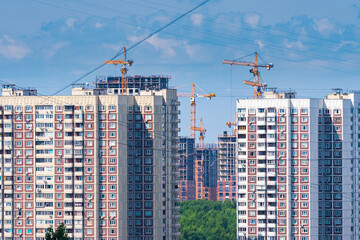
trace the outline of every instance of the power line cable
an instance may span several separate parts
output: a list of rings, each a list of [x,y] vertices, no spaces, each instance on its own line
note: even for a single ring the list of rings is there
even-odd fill
[[[129,51],[147,40],[156,34],[167,28],[187,15],[192,12],[209,2],[211,0],[205,0],[196,6],[181,15],[168,23],[164,26],[154,32],[153,32],[149,34],[145,37],[128,48],[127,51]],[[87,76],[101,68],[106,64],[104,63],[103,63],[86,73],[82,76],[76,80],[57,91],[54,95],[56,95],[64,90],[73,84],[78,82]],[[113,60],[119,56],[123,53],[123,50],[121,50],[116,54],[109,60]]]
[[[256,28],[253,27],[248,23],[243,20],[240,22],[250,27],[244,29],[251,32],[258,32],[264,34],[264,31],[260,30],[257,30],[257,28],[261,28],[274,31],[275,31],[289,34],[297,36],[296,37],[291,39],[296,40],[300,39],[298,37],[299,35],[305,37],[316,40],[318,40],[335,44],[339,44],[339,42],[329,39],[322,38],[314,36],[308,35],[305,36],[297,33],[286,30],[277,29],[273,27],[257,25]],[[146,0],[142,0],[142,2],[148,2],[152,4],[152,6],[155,4],[162,6],[168,7],[169,8],[181,10],[185,10],[185,9],[161,3],[154,1]],[[228,20],[228,19],[221,16],[213,15],[205,13],[201,13],[205,16],[208,16],[212,18],[215,17],[218,19]],[[238,25],[236,24],[230,23],[227,21],[225,22],[221,22],[221,24],[230,25],[228,26],[238,27]],[[214,22],[205,18],[204,21]],[[275,37],[279,37],[283,38],[283,36],[280,36],[274,35]],[[322,44],[315,44],[321,46],[325,46]],[[144,6],[142,3],[141,6],[145,7],[149,7],[148,6]],[[268,35],[272,35],[274,34],[266,33]],[[351,52],[353,53],[354,52],[350,50],[347,52]],[[137,3],[132,3],[133,4],[137,5],[135,4]],[[141,4],[137,4],[138,6]]]
[[[196,29],[193,28],[188,26],[184,26],[180,25],[181,26],[185,29],[194,30],[197,32],[201,32],[207,34],[213,35],[217,37],[226,38],[242,42],[253,45],[254,44],[252,41],[248,40],[235,38],[231,36],[227,36],[223,34],[216,34],[208,31]],[[300,55],[319,59],[320,60],[329,60],[329,58],[321,57],[323,56],[313,56],[315,55],[310,56],[302,50],[290,49],[282,47],[279,47],[275,45],[271,45],[270,48],[277,49],[281,49],[287,51],[297,52]],[[356,63],[350,62],[344,62],[343,60],[335,58],[330,58],[334,61],[338,63],[353,65],[357,65]],[[320,68],[347,73],[352,73],[350,72],[349,72],[333,68],[328,68],[321,66],[317,66]],[[55,7],[63,8],[65,7],[53,5],[46,3],[44,3],[39,0],[33,0],[41,3]],[[136,24],[128,23],[123,22],[116,19],[110,19],[117,22],[121,22],[125,24],[137,26]],[[77,10],[66,8],[65,9],[86,14],[88,14],[84,12],[81,12]],[[300,62],[296,61],[295,61],[291,59],[285,59],[286,60],[298,63]],[[175,34],[171,34],[177,36],[184,37],[184,35]],[[215,44],[212,42],[207,41],[209,43],[215,45],[219,45],[219,44]],[[276,57],[283,60],[285,58],[282,56],[280,57]],[[107,17],[100,16],[96,16],[99,17],[105,18]],[[149,19],[149,17],[148,17],[144,17],[142,18]],[[315,64],[311,63],[313,64],[309,64],[309,65],[314,66]],[[202,40],[196,39],[192,39],[195,40],[200,41]],[[95,4],[90,4],[90,6],[94,5]],[[89,6],[89,3],[85,5]],[[130,16],[132,14],[126,14]],[[186,36],[188,38],[189,38],[187,34]],[[71,1],[73,0],[69,0],[67,1]],[[172,33],[167,33],[170,34]]]

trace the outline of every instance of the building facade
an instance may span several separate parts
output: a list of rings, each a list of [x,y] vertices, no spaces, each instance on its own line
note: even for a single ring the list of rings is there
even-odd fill
[[[205,147],[196,149],[196,156],[194,169],[195,179],[195,200],[203,199],[216,201],[217,199],[217,150],[216,145],[206,145]]]
[[[195,139],[187,137],[181,137],[179,141],[180,166],[179,167],[179,186],[180,190],[179,193],[180,201],[195,200],[195,189],[194,170],[195,148]]]
[[[358,92],[345,94],[338,92],[329,95],[324,99],[296,99],[294,93],[285,93],[267,92],[263,99],[238,99],[237,104],[237,141],[238,147],[237,180],[237,225],[238,239],[304,240],[315,239],[359,239],[358,215],[359,211],[357,205],[359,188],[358,184],[359,150],[358,152],[359,96]]]
[[[236,151],[236,134],[228,134],[225,130],[222,134],[218,136],[218,143],[217,168],[218,172],[217,177],[218,178],[217,185],[217,201],[224,201],[228,199],[232,201],[236,201],[236,186],[237,188],[236,179],[236,166],[237,168],[236,160],[237,156]]]
[[[61,222],[65,223],[70,239],[102,240],[129,239],[177,239],[179,235],[178,210],[179,191],[178,186],[178,105],[176,90],[170,89],[162,89],[155,91],[139,91],[132,96],[106,93],[102,90],[85,88],[81,86],[74,87],[72,96],[37,96],[24,90],[17,90],[12,86],[6,86],[0,98],[0,131],[1,137],[0,152],[1,156],[0,203],[0,239],[7,240],[13,239],[40,240],[44,239],[46,229],[50,226],[57,227]]]

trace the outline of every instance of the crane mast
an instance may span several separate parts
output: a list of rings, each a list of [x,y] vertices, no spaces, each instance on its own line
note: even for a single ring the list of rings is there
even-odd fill
[[[270,63],[269,64],[261,65],[258,64],[258,56],[256,51],[255,53],[255,57],[254,62],[250,62],[231,60],[225,60],[224,59],[223,64],[229,64],[230,66],[234,65],[247,66],[253,67],[250,69],[250,73],[252,73],[254,78],[254,81],[252,81],[244,80],[244,84],[252,86],[254,88],[254,92],[253,95],[254,99],[261,98],[262,96],[262,91],[266,86],[266,84],[262,84],[261,82],[261,78],[259,68],[261,68],[262,67],[268,69],[266,70],[270,70],[274,65]]]
[[[200,132],[199,139],[199,148],[203,148],[204,146],[204,139],[206,131],[206,129],[204,129],[203,124],[202,117],[200,120],[200,127],[192,127],[191,130],[195,132],[195,131],[199,131]]]
[[[126,95],[127,93],[127,74],[128,68],[127,70],[127,65],[131,66],[132,65],[134,61],[132,60],[127,60],[126,57],[126,49],[127,48],[123,47],[123,55],[122,60],[107,60],[103,63],[106,64],[111,64],[115,65],[122,64],[121,74],[122,74],[122,95]]]
[[[189,97],[190,99],[190,133],[191,138],[195,138],[196,133],[196,98],[199,97],[204,97],[208,99],[209,100],[211,100],[211,98],[216,97],[215,93],[205,94],[200,94],[196,93],[196,85],[193,81],[192,85],[192,89],[191,93],[178,93],[178,97]]]
[[[230,129],[233,125],[234,127],[233,132],[236,133],[237,131],[236,126],[237,118],[237,114],[235,111],[235,117],[234,122],[229,122],[231,121],[227,122],[226,123],[226,124]]]

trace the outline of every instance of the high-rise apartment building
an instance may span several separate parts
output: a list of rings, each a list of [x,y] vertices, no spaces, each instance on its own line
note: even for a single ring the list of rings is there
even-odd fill
[[[236,134],[229,134],[225,131],[220,135],[218,136],[217,167],[218,172],[217,176],[218,180],[217,181],[217,201],[224,201],[228,199],[232,201],[236,201],[236,186],[237,188],[236,180],[236,170],[237,166],[236,161],[237,156],[236,151]]]
[[[324,99],[296,99],[294,93],[265,92],[264,99],[238,99],[237,104],[237,142],[238,146],[237,181],[237,225],[238,239],[304,240],[321,239],[359,239],[359,212],[358,208],[359,200],[359,155],[360,93],[354,93],[343,94],[339,91],[329,95]]]
[[[194,169],[195,149],[195,139],[188,137],[181,137],[179,141],[179,151],[180,157],[179,164],[180,162],[179,169],[179,189],[180,189],[179,193],[180,201],[195,200],[195,190]]]
[[[0,239],[5,240],[15,239],[44,240],[46,228],[50,226],[57,227],[61,222],[65,223],[70,239],[78,240],[153,239],[177,239],[179,235],[178,210],[179,191],[178,186],[178,105],[176,90],[165,87],[158,89],[135,90],[127,95],[118,95],[121,91],[114,81],[105,86],[93,89],[83,86],[74,87],[71,96],[36,96],[36,90],[16,90],[13,85],[5,87],[0,98],[0,166],[1,170],[0,183]],[[103,84],[105,80],[98,80]]]
[[[217,150],[216,145],[212,145],[208,144],[205,147],[196,149],[196,157],[194,166],[195,190],[195,200],[203,199],[217,201],[217,192],[216,194],[217,186]]]

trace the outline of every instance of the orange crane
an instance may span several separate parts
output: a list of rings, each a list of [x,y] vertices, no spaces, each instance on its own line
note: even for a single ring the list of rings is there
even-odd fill
[[[257,68],[263,67],[269,70],[275,66],[271,63],[269,63],[265,65],[259,65],[258,63],[258,59],[257,52],[255,52],[255,58],[254,62],[250,62],[231,60],[224,60],[223,63],[225,64],[234,65],[249,66],[254,67],[250,69],[250,73],[252,73],[254,77],[254,81],[243,80],[245,81],[242,83],[252,86],[254,89],[254,99],[261,98],[262,94],[262,89],[266,88],[266,84],[262,84],[261,81],[260,72]]]
[[[203,148],[204,146],[204,139],[206,131],[207,130],[203,128],[203,122],[201,117],[200,122],[200,127],[191,127],[190,129],[194,131],[198,131],[200,132],[199,139],[199,148]]]
[[[132,65],[134,61],[132,60],[127,60],[126,57],[126,49],[127,48],[123,47],[123,56],[122,60],[107,60],[103,63],[106,64],[111,64],[115,65],[122,64],[122,70],[121,68],[122,78],[122,94],[125,95],[127,94],[127,71],[128,71],[126,67],[127,67],[127,65],[131,66]]]
[[[190,93],[178,93],[178,97],[190,97],[191,113],[190,124],[191,138],[195,138],[195,131],[197,130],[193,130],[196,128],[196,103],[195,101],[196,97],[205,97],[209,100],[213,97],[215,97],[215,93],[205,94],[198,94],[197,95],[195,86],[197,86],[193,81],[192,86],[192,92]]]
[[[226,125],[230,128],[232,127],[230,126],[234,126],[234,128],[233,132],[236,133],[236,127],[237,115],[235,111],[235,117],[234,122],[229,122],[231,121],[227,122],[226,121]]]

